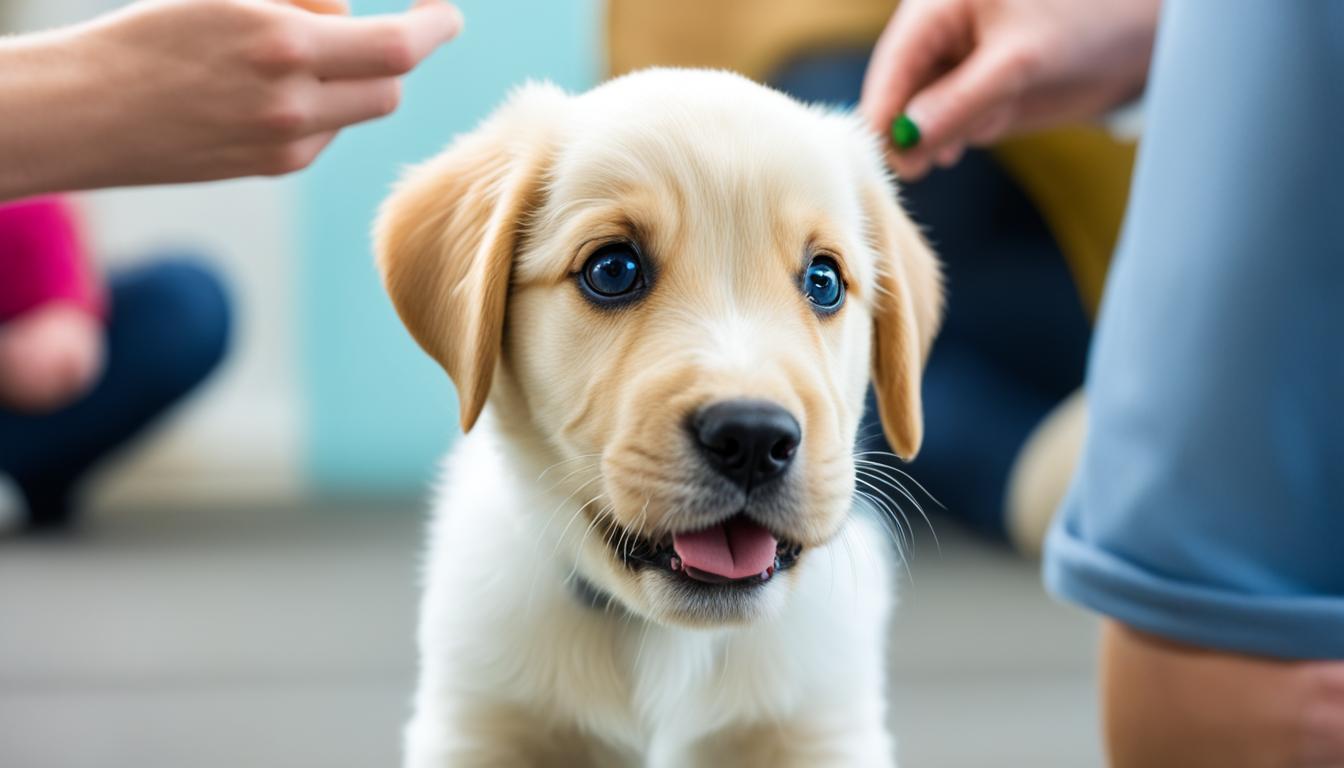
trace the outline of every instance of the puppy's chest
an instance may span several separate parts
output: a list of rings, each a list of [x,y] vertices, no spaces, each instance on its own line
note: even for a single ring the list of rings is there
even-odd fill
[[[759,638],[746,633],[715,633],[674,630],[635,621],[610,621],[608,617],[592,617],[605,625],[595,628],[606,640],[570,656],[554,678],[553,694],[559,709],[587,730],[632,748],[685,742],[736,722],[755,721],[785,712],[796,703],[796,680],[776,674],[780,649],[765,647]]]

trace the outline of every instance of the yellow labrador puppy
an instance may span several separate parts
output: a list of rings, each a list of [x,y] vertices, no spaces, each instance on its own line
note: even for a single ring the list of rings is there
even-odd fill
[[[882,529],[853,513],[855,437],[871,373],[886,434],[898,454],[913,457],[921,442],[920,372],[942,309],[936,260],[895,201],[878,142],[851,116],[808,107],[733,74],[688,70],[650,70],[623,77],[576,97],[546,85],[526,85],[479,128],[409,174],[382,209],[376,235],[379,267],[398,314],[423,349],[444,367],[457,386],[464,437],[451,455],[433,525],[420,631],[421,674],[406,746],[409,768],[460,766],[891,766],[893,745],[885,727],[884,634],[893,587]]]

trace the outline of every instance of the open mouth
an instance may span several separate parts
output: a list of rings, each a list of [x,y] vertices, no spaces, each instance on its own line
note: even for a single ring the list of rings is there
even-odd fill
[[[637,537],[618,528],[610,539],[619,558],[631,568],[651,567],[661,569],[691,582],[715,585],[754,586],[767,582],[776,574],[793,566],[801,555],[802,545],[776,536],[762,525],[741,513],[708,528],[672,534],[656,540]]]

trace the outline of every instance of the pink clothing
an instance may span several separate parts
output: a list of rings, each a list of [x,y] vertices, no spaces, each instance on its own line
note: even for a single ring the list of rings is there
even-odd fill
[[[88,262],[77,218],[70,204],[60,197],[41,197],[0,206],[0,324],[35,308],[54,301],[69,302],[101,317],[104,307],[101,287]]]

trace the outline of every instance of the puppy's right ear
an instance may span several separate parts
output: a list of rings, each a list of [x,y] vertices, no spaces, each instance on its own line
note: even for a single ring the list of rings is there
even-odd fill
[[[551,148],[547,126],[553,124],[568,98],[560,89],[549,85],[528,85],[518,91],[477,130],[459,138],[440,155],[410,171],[382,206],[374,232],[377,267],[398,314],[420,346],[444,368],[457,387],[462,430],[471,430],[485,404],[499,355],[512,261],[530,213],[540,205]]]
[[[919,450],[923,436],[923,421],[921,387],[922,371],[941,321],[943,306],[943,285],[938,261],[917,226],[896,204],[893,190],[885,183],[871,185],[864,194],[874,246],[878,254],[877,285],[874,318],[872,370],[879,415],[887,440],[894,453],[906,461],[912,460]]]

